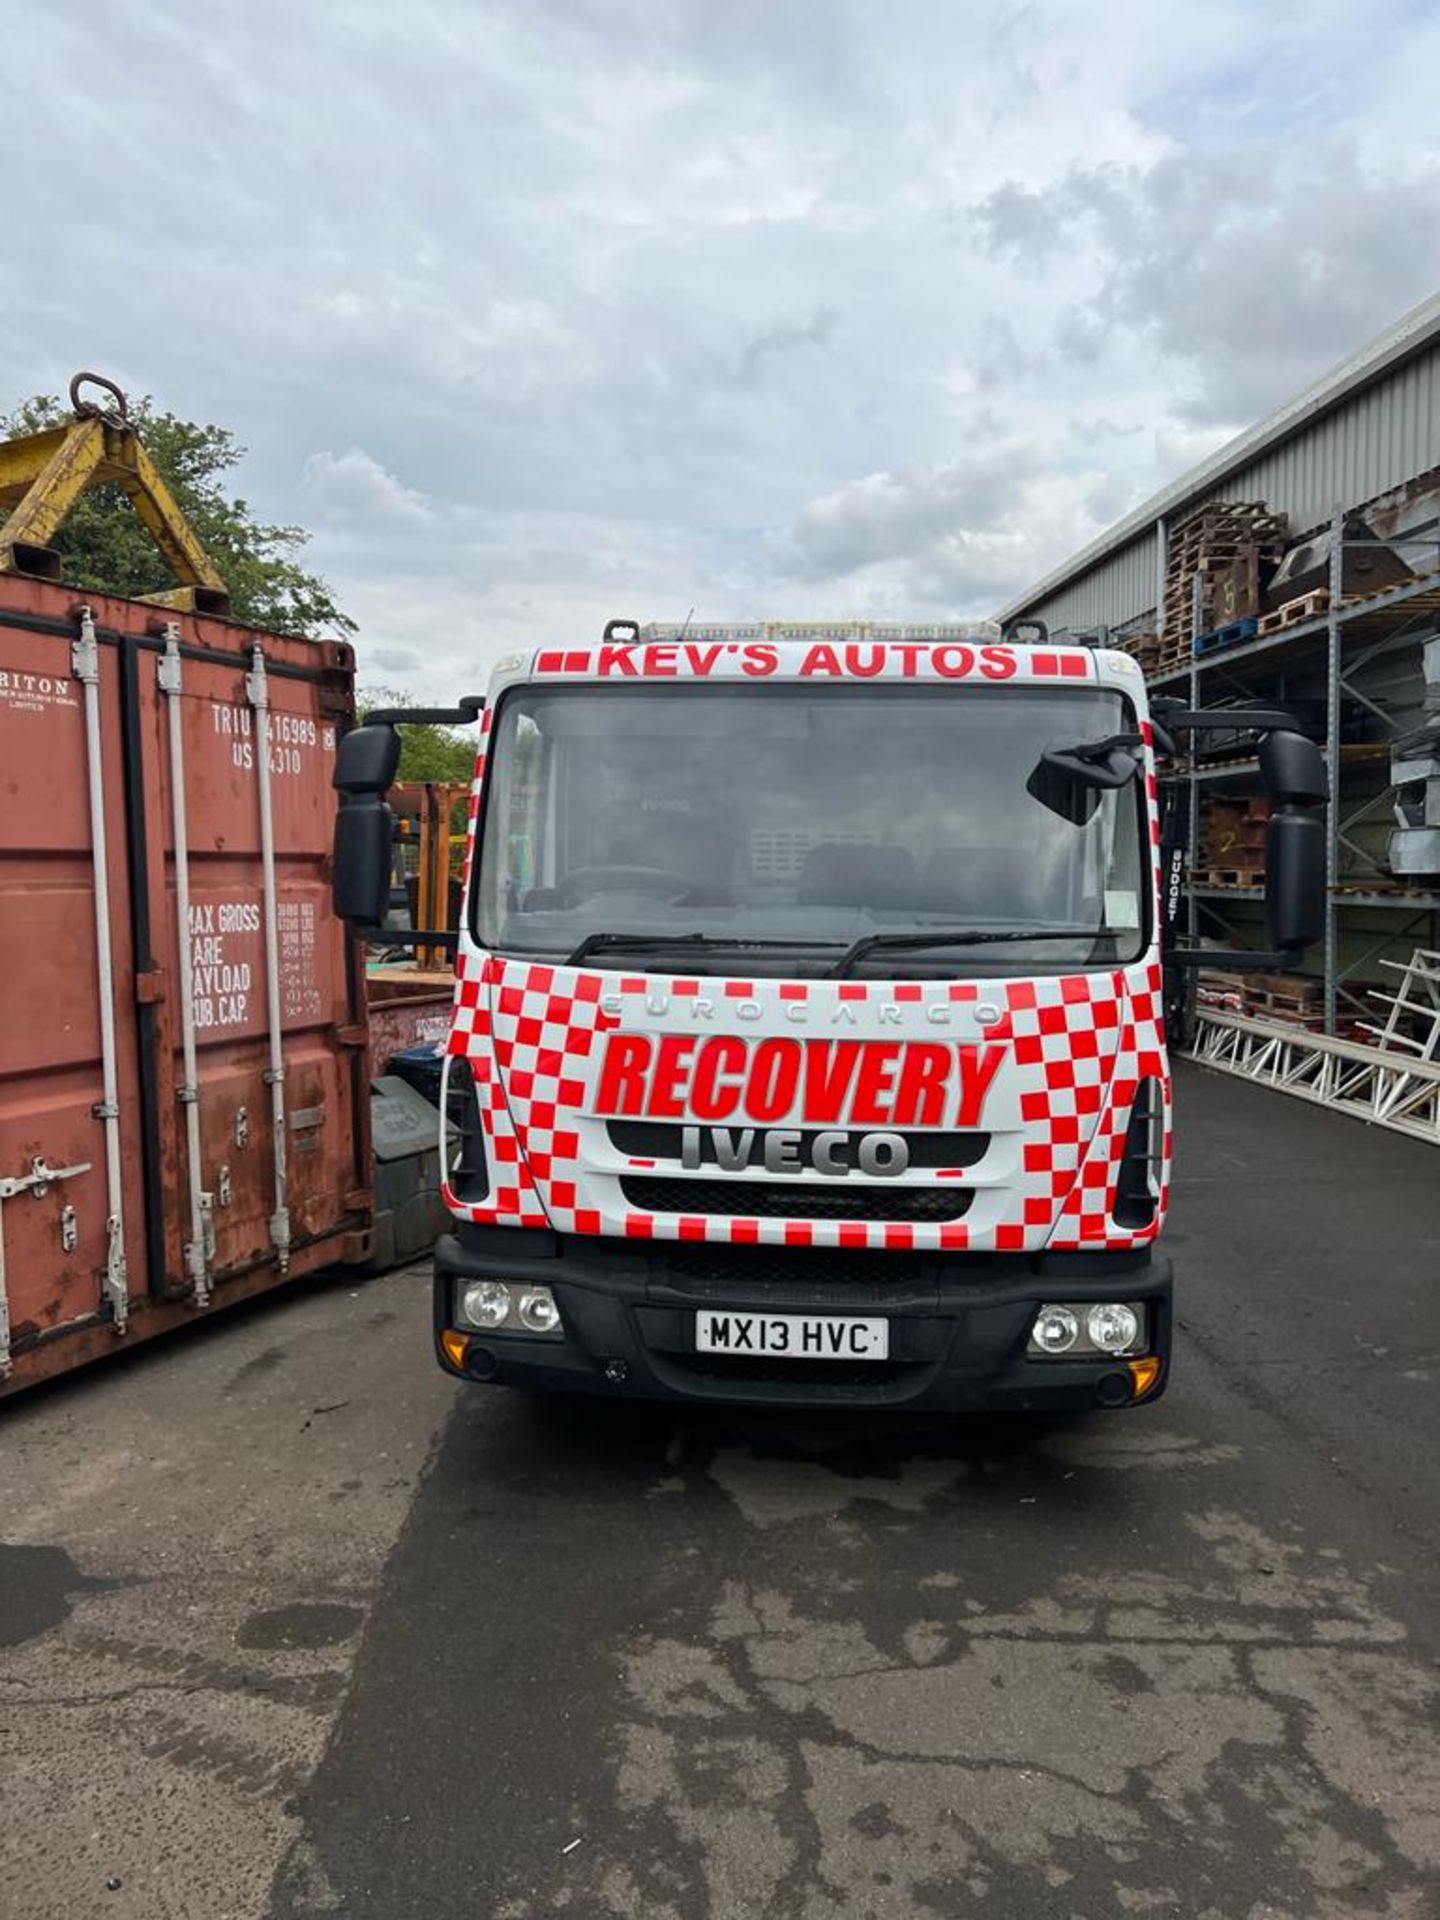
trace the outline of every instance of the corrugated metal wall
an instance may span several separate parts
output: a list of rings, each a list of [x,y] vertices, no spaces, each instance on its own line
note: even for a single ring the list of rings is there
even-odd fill
[[[1440,353],[1433,350],[1402,367],[1213,488],[1204,497],[1237,500],[1262,499],[1289,516],[1292,532],[1303,532],[1328,519],[1336,505],[1355,506],[1440,462]]]
[[[1261,500],[1288,517],[1296,534],[1327,520],[1336,505],[1354,506],[1440,463],[1440,349],[1430,348],[1201,494],[1194,495],[1170,511],[1171,523],[1205,500]],[[1156,553],[1153,532],[1145,532],[1025,610],[1056,630],[1122,626],[1154,611]]]
[[[1155,606],[1157,570],[1155,533],[1151,531],[1134,538],[1129,544],[1103,559],[1097,566],[1026,611],[1045,621],[1051,632],[1121,626]]]

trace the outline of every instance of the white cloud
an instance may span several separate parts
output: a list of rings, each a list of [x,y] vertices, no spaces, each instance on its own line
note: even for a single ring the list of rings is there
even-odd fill
[[[433,524],[435,513],[420,493],[405,486],[367,453],[353,447],[341,455],[323,451],[310,455],[304,463],[303,483],[313,501],[315,512],[321,521],[340,526],[353,526],[369,534],[383,534],[394,526],[412,530]]]
[[[788,543],[796,571],[813,578],[842,577],[880,561],[906,559],[928,553],[957,535],[990,532],[1010,519],[1019,493],[1040,468],[1041,456],[1034,445],[995,446],[969,459],[934,466],[873,473],[806,504],[791,526]]]
[[[8,398],[62,387],[74,367],[96,364],[175,410],[228,424],[251,449],[244,489],[266,516],[314,526],[313,557],[361,625],[361,661],[438,697],[515,645],[595,631],[606,616],[982,613],[1012,595],[1197,455],[1290,394],[1430,290],[1440,152],[1425,112],[1440,30],[1426,15],[1374,24],[1338,0],[1187,6],[1179,0],[977,0],[726,0],[423,0],[197,10],[185,0],[52,0],[9,45],[0,159],[27,192],[0,281]]]

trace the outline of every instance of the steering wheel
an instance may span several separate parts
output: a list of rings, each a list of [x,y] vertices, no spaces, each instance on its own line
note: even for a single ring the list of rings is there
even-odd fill
[[[695,890],[691,877],[671,869],[634,865],[601,865],[574,869],[557,883],[555,890],[556,904],[562,907],[573,907],[606,891],[636,891],[661,896],[670,904],[679,903]]]

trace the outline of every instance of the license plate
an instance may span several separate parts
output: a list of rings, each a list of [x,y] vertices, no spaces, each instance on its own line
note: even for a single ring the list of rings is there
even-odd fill
[[[702,1352],[824,1361],[885,1361],[888,1357],[888,1321],[882,1318],[847,1318],[824,1316],[723,1312],[699,1311],[695,1325],[696,1349]]]

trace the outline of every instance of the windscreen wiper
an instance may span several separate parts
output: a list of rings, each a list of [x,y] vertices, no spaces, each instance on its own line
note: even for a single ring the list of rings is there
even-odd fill
[[[822,941],[791,941],[748,937],[743,935],[723,936],[696,931],[677,933],[602,930],[588,934],[568,956],[564,964],[575,967],[595,953],[606,951],[644,953],[661,952],[681,948],[688,950],[722,949],[728,951],[813,950],[833,944]]]
[[[859,937],[829,970],[827,977],[837,978],[846,976],[858,962],[877,950],[910,950],[942,945],[974,945],[1019,942],[1114,938],[1115,931],[1108,928],[1085,927],[1070,929],[1049,929],[1030,931],[1018,929],[995,930],[934,929],[927,932],[876,932]]]

